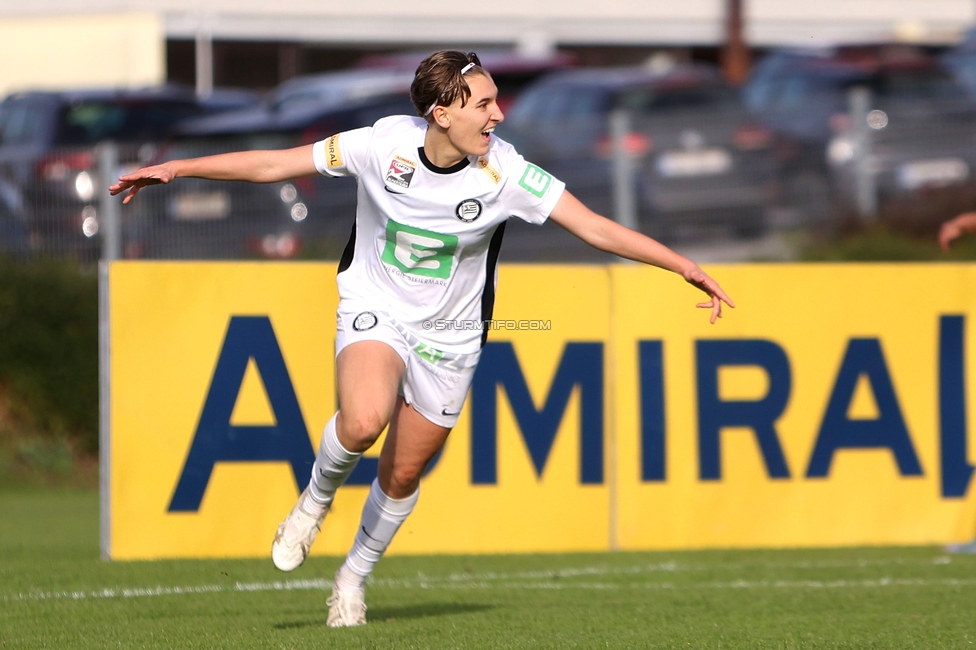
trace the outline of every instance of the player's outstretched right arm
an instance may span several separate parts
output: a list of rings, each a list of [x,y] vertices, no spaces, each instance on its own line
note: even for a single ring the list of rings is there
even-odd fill
[[[679,274],[689,283],[708,295],[710,301],[696,304],[700,308],[706,308],[711,311],[710,322],[714,324],[722,315],[722,303],[735,307],[732,301],[715,280],[706,274],[697,264],[658,242],[638,232],[632,230],[593,212],[566,190],[561,196],[551,214],[550,219],[585,242],[599,249],[616,255],[662,268]]]
[[[109,188],[113,196],[124,193],[123,203],[128,204],[142,188],[150,185],[165,184],[179,177],[193,177],[214,180],[234,180],[261,183],[277,182],[294,178],[316,174],[312,153],[312,144],[283,150],[262,150],[237,152],[197,158],[168,161],[161,164],[143,168],[120,177],[118,182]]]

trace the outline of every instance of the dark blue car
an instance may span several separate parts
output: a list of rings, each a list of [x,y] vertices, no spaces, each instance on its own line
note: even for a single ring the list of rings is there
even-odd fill
[[[159,144],[168,137],[177,123],[183,120],[255,101],[246,94],[225,95],[217,92],[210,103],[199,101],[188,88],[167,86],[159,88],[86,90],[54,92],[22,92],[9,95],[0,104],[0,181],[9,191],[0,193],[0,201],[22,226],[35,253],[74,256],[90,261],[98,256],[99,200],[98,189],[104,184],[98,176],[96,146],[106,140],[118,144],[119,172],[147,163],[157,152]]]

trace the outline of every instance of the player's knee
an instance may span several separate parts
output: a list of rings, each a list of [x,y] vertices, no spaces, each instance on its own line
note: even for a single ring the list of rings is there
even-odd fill
[[[396,499],[400,499],[408,497],[416,491],[419,485],[422,473],[422,468],[416,467],[395,467],[390,473],[388,491],[385,491],[389,497]]]
[[[341,413],[337,421],[337,427],[340,440],[348,442],[350,451],[356,452],[364,450],[373,444],[382,432],[387,423],[377,413],[370,411],[358,412],[360,413],[347,414]]]

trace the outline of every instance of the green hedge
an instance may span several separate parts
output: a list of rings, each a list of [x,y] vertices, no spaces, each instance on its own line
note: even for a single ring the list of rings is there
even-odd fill
[[[98,447],[98,298],[97,275],[93,270],[79,271],[76,263],[49,261],[29,261],[0,258],[0,388],[8,392],[11,401],[19,411],[17,419],[46,436],[73,439],[82,452],[94,453]]]

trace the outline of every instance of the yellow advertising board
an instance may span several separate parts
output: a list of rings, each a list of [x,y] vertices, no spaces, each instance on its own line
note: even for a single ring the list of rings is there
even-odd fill
[[[968,369],[976,368],[969,317],[976,302],[976,265],[746,265],[709,268],[739,305],[714,326],[696,305],[702,295],[673,274],[634,265],[606,266],[501,266],[493,325],[461,419],[422,483],[422,499],[390,547],[392,553],[459,553],[931,543],[971,539],[976,531],[966,407],[976,397]],[[267,555],[276,527],[308,479],[322,428],[334,411],[335,265],[328,263],[118,263],[109,270],[111,369],[109,466],[104,548],[112,559]],[[352,542],[382,439],[341,490],[312,553],[342,556]]]
[[[976,313],[976,268],[969,265],[735,265],[709,269],[738,304],[715,326],[689,306],[696,297],[678,280],[640,268],[620,266],[611,269],[615,299],[613,324],[617,453],[617,525],[619,546],[623,549],[911,544],[971,539],[976,531],[966,448],[965,406],[976,395],[964,369],[976,369],[967,317]]]
[[[337,298],[333,264],[213,263],[120,263],[110,267],[111,427],[107,555],[115,559],[265,555],[275,531],[307,481],[322,427],[336,409],[333,362]],[[609,275],[602,267],[501,268],[491,344],[460,423],[426,476],[419,505],[398,535],[390,552],[494,552],[605,549],[609,544],[608,494],[603,457],[605,386],[603,348],[609,333]],[[356,531],[382,439],[339,493],[313,553],[344,555]]]

